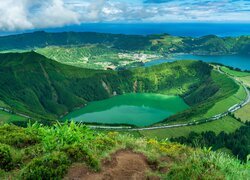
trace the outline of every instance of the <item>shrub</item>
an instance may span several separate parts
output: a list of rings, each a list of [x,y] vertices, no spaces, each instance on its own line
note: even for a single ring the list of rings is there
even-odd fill
[[[179,163],[177,163],[171,167],[169,172],[167,175],[168,179],[185,179],[187,176],[190,179],[244,179],[250,175],[249,168],[249,164],[241,164],[240,161],[227,155],[223,153],[215,152],[211,152],[210,149],[206,149],[202,151],[196,150],[191,156],[181,160]]]
[[[45,149],[45,150],[49,152],[54,150],[58,150],[65,146],[70,145],[76,144],[77,143],[82,144],[87,146],[87,143],[92,141],[95,137],[93,131],[90,130],[84,126],[77,124],[73,122],[69,123],[65,122],[64,124],[60,124],[58,123],[55,125],[51,127],[47,127],[43,128],[42,143]]]
[[[45,151],[42,145],[40,144],[35,144],[37,145],[26,147],[28,148],[22,149],[22,155],[21,153],[22,157],[21,156],[22,160],[23,161],[29,161],[31,159],[41,156]]]
[[[3,137],[3,140],[1,140],[2,142],[12,146],[14,146],[18,148],[21,148],[36,144],[38,141],[38,139],[34,136],[23,133],[18,132],[16,133],[12,133],[8,134]]]
[[[213,178],[211,179],[225,179],[225,177],[224,175],[214,163],[206,161],[208,160],[206,159],[201,159],[201,157],[199,156],[193,156],[181,161],[181,163],[178,163],[172,166],[167,176],[171,179],[184,179],[188,177],[190,179],[210,179],[212,176]]]
[[[39,180],[46,179],[60,179],[63,177],[67,170],[70,163],[67,156],[64,153],[60,152],[56,152],[49,154],[42,157],[33,159],[23,170],[21,174],[21,179],[31,180],[35,179]]]
[[[5,125],[1,127],[0,128],[0,137],[1,135],[0,143],[9,144],[7,145],[18,147],[16,148],[21,148],[36,144],[37,143],[40,141],[38,136],[34,133],[30,132],[29,133],[27,129],[17,127],[13,125]]]
[[[82,161],[86,162],[86,164],[96,169],[100,168],[99,167],[99,163],[90,151],[83,147],[83,146],[79,144],[76,144],[72,145],[68,145],[63,148],[62,151],[64,151],[72,162],[82,162]]]
[[[12,165],[12,157],[10,151],[10,147],[4,144],[0,144],[0,168],[6,170],[10,170]]]
[[[94,144],[96,144],[96,148],[101,151],[108,150],[116,145],[116,141],[114,140],[113,133],[108,133],[107,135],[101,134],[95,138],[94,142],[93,140]]]

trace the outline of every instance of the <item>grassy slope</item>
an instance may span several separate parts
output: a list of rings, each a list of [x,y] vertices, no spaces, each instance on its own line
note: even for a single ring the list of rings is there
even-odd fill
[[[199,133],[206,131],[213,131],[217,134],[221,132],[222,131],[229,132],[233,132],[241,126],[244,125],[231,117],[227,116],[225,118],[211,122],[194,126],[189,126],[173,128],[164,129],[152,130],[141,131],[140,133],[148,138],[153,138],[164,139],[174,137],[186,136],[192,131]]]
[[[240,87],[236,93],[227,98],[215,103],[215,105],[206,113],[204,117],[206,117],[208,118],[226,111],[231,107],[234,105],[239,103],[243,101],[246,97],[246,93],[243,87],[241,85]]]
[[[221,70],[225,72],[226,73],[230,74],[230,75],[238,77],[242,77],[249,76],[250,74],[250,73],[246,72],[244,72],[232,70],[224,66],[220,68],[222,69]]]
[[[49,58],[65,64],[72,65],[77,67],[81,67],[95,69],[103,69],[105,66],[110,65],[118,65],[123,60],[118,58],[118,50],[113,49],[102,45],[86,45],[88,46],[64,47],[57,47],[55,46],[36,49],[36,52],[45,56]],[[126,60],[125,58],[124,61]]]
[[[242,119],[240,120],[244,122],[250,121],[250,104],[247,104],[247,105],[240,109],[235,112],[235,117]]]
[[[249,87],[250,87],[250,73],[246,72],[237,71],[233,70],[228,69],[230,68],[225,67],[221,67],[222,70],[230,75],[235,77],[236,78],[244,84]],[[247,104],[247,105],[240,109],[235,112],[235,115],[238,119],[239,117],[243,122],[250,121],[250,104]]]
[[[5,108],[9,108],[9,106],[7,104],[0,100],[0,107]]]
[[[228,95],[228,97],[224,98],[219,101],[217,99],[217,101],[213,106],[205,115],[205,117],[210,117],[212,116],[226,111],[231,107],[236,104],[241,102],[242,101],[246,98],[246,93],[243,87],[238,85],[231,79],[227,77],[225,76],[227,75],[219,75],[218,73],[212,75],[213,79],[214,80],[216,84],[222,84],[222,86],[223,88],[217,93],[225,96]]]
[[[162,179],[181,179],[186,178],[199,179],[197,178],[206,179],[212,177],[216,179],[242,179],[249,176],[249,171],[247,171],[247,165],[241,163],[237,160],[222,153],[211,152],[208,150],[195,149],[175,143],[171,143],[167,141],[157,141],[153,139],[137,138],[127,135],[115,133],[97,133],[88,129],[83,126],[78,126],[73,123],[69,125],[56,125],[52,127],[41,127],[36,124],[25,129],[16,127],[11,125],[0,126],[0,134],[2,138],[0,140],[0,179],[37,179],[44,178],[48,179],[55,178],[61,179],[67,173],[67,169],[75,162],[86,164],[90,168],[97,171],[101,169],[100,161],[120,149],[129,149],[144,154],[150,164],[155,167],[151,175],[159,177]],[[164,168],[169,169],[166,171],[160,171]],[[206,170],[209,166],[209,171]]]
[[[226,75],[220,73],[216,71],[212,71],[211,76],[208,80],[204,82],[205,83],[195,90],[190,94],[185,94],[184,97],[185,101],[189,104],[192,104],[192,108],[183,112],[177,114],[165,120],[164,123],[170,123],[172,124],[178,122],[180,123],[185,122],[199,120],[206,118],[209,118],[220,113],[227,111],[229,107],[230,107],[240,102],[244,99],[245,93],[243,88],[242,88]]]
[[[5,123],[11,123],[9,122],[13,123],[17,121],[20,122],[27,121],[27,119],[23,117],[13,114],[8,113],[3,111],[0,111],[0,125],[4,124]]]
[[[241,77],[240,78],[241,81],[250,88],[250,74],[249,72],[249,76]]]

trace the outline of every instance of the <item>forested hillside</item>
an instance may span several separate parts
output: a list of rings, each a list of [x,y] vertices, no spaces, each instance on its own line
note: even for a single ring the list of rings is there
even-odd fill
[[[108,98],[114,94],[121,94],[131,92],[159,92],[169,94],[174,94],[181,95],[197,88],[210,76],[211,68],[205,63],[193,61],[188,61],[169,63],[148,68],[140,68],[131,70],[119,71],[106,71],[85,69],[64,65],[48,59],[41,55],[34,52],[26,53],[9,53],[0,55],[0,99],[15,110],[35,115],[36,114],[47,116],[50,115],[50,118],[54,118],[85,104],[88,102]]]

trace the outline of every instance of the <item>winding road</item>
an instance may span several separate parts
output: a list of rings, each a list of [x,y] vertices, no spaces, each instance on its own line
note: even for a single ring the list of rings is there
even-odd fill
[[[244,89],[247,95],[245,100],[244,100],[240,103],[236,104],[231,107],[225,112],[218,114],[212,117],[207,119],[204,119],[194,122],[185,123],[181,124],[167,125],[156,126],[141,128],[124,127],[118,126],[87,126],[93,129],[98,129],[117,130],[136,131],[151,130],[160,129],[164,129],[177,127],[190,126],[197,125],[208,122],[214,121],[222,118],[238,110],[249,103],[250,103],[250,92],[246,86],[241,82],[236,79],[232,76],[228,74],[223,72],[219,67],[216,67],[215,70],[222,74],[225,74],[231,78],[237,83],[241,85]]]

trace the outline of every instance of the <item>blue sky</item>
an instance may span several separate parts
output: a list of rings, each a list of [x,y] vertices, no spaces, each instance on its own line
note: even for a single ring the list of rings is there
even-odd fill
[[[0,31],[12,31],[56,27],[62,27],[66,25],[70,25],[86,23],[104,22],[141,23],[145,22],[150,23],[155,22],[159,23],[164,22],[245,22],[250,23],[250,0],[169,0],[17,0],[1,0],[0,7]]]

